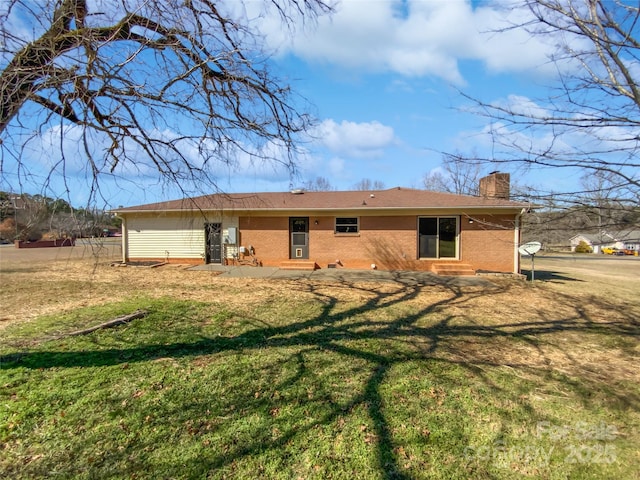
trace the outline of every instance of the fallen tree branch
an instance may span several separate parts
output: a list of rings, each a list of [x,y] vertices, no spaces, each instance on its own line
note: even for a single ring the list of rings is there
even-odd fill
[[[100,329],[104,329],[127,323],[133,320],[145,317],[149,313],[145,310],[138,310],[133,313],[126,315],[121,316],[109,321],[100,324],[95,326],[80,330],[75,331],[57,336],[55,339],[58,339],[73,336],[85,335]]]

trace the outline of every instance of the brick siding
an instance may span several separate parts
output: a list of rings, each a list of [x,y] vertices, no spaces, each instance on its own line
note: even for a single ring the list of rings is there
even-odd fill
[[[474,269],[501,272],[512,272],[514,268],[514,215],[481,215],[473,217],[474,222],[469,224],[468,217],[460,216],[460,258],[456,260],[418,260],[417,216],[398,216],[360,217],[360,231],[356,234],[334,234],[335,216],[309,216],[309,260],[315,261],[321,269],[339,261],[339,266],[350,268],[370,268],[373,263],[377,268],[391,270],[395,269],[430,270],[434,262],[463,262],[471,265]],[[240,245],[254,247],[256,258],[266,266],[278,266],[289,259],[289,217],[239,217]]]

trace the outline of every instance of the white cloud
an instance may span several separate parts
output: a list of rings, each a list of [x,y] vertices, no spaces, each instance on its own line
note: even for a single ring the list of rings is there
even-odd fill
[[[512,112],[515,115],[540,119],[552,117],[552,112],[527,97],[518,95],[510,95],[505,99],[499,99],[493,102],[493,106],[508,112]]]
[[[511,5],[507,2],[503,2],[476,9],[472,14],[472,24],[468,27],[474,29],[471,41],[466,47],[471,49],[472,54],[468,58],[476,59],[482,61],[489,70],[496,72],[519,72],[535,70],[532,74],[552,74],[556,72],[548,58],[557,51],[556,44],[558,40],[554,35],[533,35],[523,28],[512,28],[515,26],[530,23],[533,19],[530,11],[519,4]]]
[[[295,54],[310,61],[316,61],[369,72],[391,71],[408,77],[434,76],[459,85],[465,83],[458,64],[462,60],[478,60],[490,70],[499,72],[536,70],[537,74],[555,48],[552,37],[532,36],[522,29],[509,27],[527,22],[532,16],[526,9],[516,8],[514,2],[496,1],[474,7],[469,0],[426,1],[422,0],[377,0],[366,1],[344,0],[338,3],[334,15],[319,18],[316,29],[298,29],[292,37],[282,28],[276,30],[276,22],[262,22],[272,46]]]
[[[327,119],[320,124],[312,134],[318,145],[326,148],[333,153],[358,158],[375,158],[381,156],[386,148],[393,145],[395,141],[395,136],[393,128],[382,124],[376,121],[359,123],[344,120],[338,123],[331,119]]]
[[[229,146],[224,155],[214,154],[216,145],[180,137],[172,129],[147,131],[148,135],[168,143],[176,143],[182,158],[176,158],[176,152],[158,145],[160,155],[176,169],[184,169],[183,159],[196,169],[202,169],[223,188],[233,191],[247,188],[286,189],[288,184],[318,176],[327,176],[334,182],[349,175],[354,168],[354,163],[360,165],[358,172],[371,165],[371,159],[384,157],[388,149],[396,147],[398,142],[393,128],[376,121],[369,122],[339,121],[327,119],[316,128],[304,149],[299,149],[293,161],[293,170],[288,163],[289,153],[284,146],[271,142],[259,147],[247,145]],[[112,174],[110,160],[104,156],[110,145],[108,139],[94,131],[83,132],[81,127],[73,125],[53,125],[29,141],[25,150],[29,155],[28,164],[32,166],[28,174],[33,178],[43,179],[50,177],[60,192],[68,187],[75,192],[91,192],[93,173],[85,151],[83,135],[87,135],[86,143],[96,161],[101,185],[111,181],[107,196],[121,196],[118,185],[125,191],[138,191],[140,195],[163,191],[163,195],[172,190],[142,149],[130,139],[126,140],[127,159],[123,157]],[[184,192],[207,193],[210,186],[203,178],[202,182],[183,181]],[[5,174],[7,168],[16,175],[18,171],[5,164]],[[211,161],[205,161],[210,155]]]

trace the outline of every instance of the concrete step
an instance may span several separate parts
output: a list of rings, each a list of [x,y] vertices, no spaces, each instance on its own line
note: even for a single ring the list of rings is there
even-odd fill
[[[313,261],[290,260],[292,261],[285,261],[280,264],[279,268],[283,270],[296,270],[313,271],[318,268],[316,263]]]
[[[435,274],[443,276],[475,276],[476,274],[475,270],[469,264],[461,263],[444,263],[440,264],[433,264],[432,270]]]

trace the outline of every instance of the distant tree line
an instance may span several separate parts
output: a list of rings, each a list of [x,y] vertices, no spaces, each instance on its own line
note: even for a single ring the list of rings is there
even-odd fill
[[[319,176],[313,179],[303,182],[302,188],[307,191],[335,191],[336,189],[326,177]],[[386,188],[384,182],[377,180],[375,180],[364,178],[351,186],[351,190],[363,191],[378,190],[382,190]]]
[[[554,209],[543,208],[538,211],[534,211],[525,217],[522,227],[523,242],[530,241],[539,241],[548,246],[559,245],[568,245],[570,238],[577,234],[584,233],[598,234],[605,232],[614,234],[638,229],[640,222],[640,208],[628,207],[624,208],[617,205],[603,203],[597,204],[576,206],[568,208]]]
[[[4,242],[12,242],[16,240],[36,241],[45,238],[50,239],[76,237],[92,237],[109,235],[119,230],[121,221],[120,219],[102,210],[79,208],[75,208],[63,199],[56,199],[41,195],[22,194],[0,191],[0,240]]]

